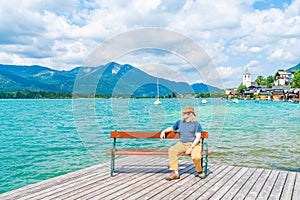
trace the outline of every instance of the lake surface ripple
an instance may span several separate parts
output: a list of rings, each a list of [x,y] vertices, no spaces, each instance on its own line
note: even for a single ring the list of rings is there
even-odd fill
[[[209,149],[214,153],[210,159],[210,163],[284,170],[300,172],[300,104],[286,102],[248,101],[241,101],[237,104],[221,100],[209,99],[207,104],[201,104],[201,99],[162,99],[162,106],[153,105],[154,99],[69,99],[67,100],[0,100],[0,142],[1,146],[0,153],[0,193],[2,193],[44,180],[101,163],[108,162],[110,157],[104,154],[112,145],[112,141],[109,137],[109,131],[113,130],[146,131],[159,131],[171,125],[182,116],[180,110],[187,105],[194,106],[203,129],[209,131]],[[142,140],[121,140],[117,145],[123,147],[167,148],[176,142],[175,140],[162,141],[154,139]],[[109,174],[109,163],[107,169]]]

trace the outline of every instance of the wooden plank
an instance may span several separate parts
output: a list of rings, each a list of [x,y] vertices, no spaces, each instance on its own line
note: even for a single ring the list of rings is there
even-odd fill
[[[262,173],[258,179],[257,180],[255,184],[251,189],[247,195],[246,194],[245,200],[251,200],[256,199],[261,189],[265,183],[271,173],[271,170],[268,170],[264,169]]]
[[[106,164],[102,164],[94,166],[88,168],[69,173],[70,174],[63,175],[53,178],[34,184],[29,185],[22,188],[5,193],[1,195],[0,196],[2,198],[12,199],[13,198],[18,199],[24,196],[34,193],[40,192],[48,188],[50,188],[57,185],[63,184],[69,181],[76,180],[80,178],[84,177],[88,175],[92,172],[98,170],[104,166],[108,165]]]
[[[202,194],[208,190],[215,184],[219,181],[225,176],[233,170],[234,170],[234,167],[232,166],[228,166],[226,169],[215,176],[214,175],[213,179],[208,180],[202,187],[199,187],[190,194],[186,199],[190,199],[190,200],[194,199],[198,199],[198,198],[202,199]]]
[[[97,182],[97,181],[93,183],[80,188],[80,190],[77,189],[77,190],[73,192],[69,192],[68,195],[64,195],[63,197],[58,197],[61,199],[90,199],[99,194],[102,194],[108,191],[112,191],[113,189],[119,185],[126,186],[129,181],[133,180],[142,179],[144,175],[150,175],[153,173],[158,173],[166,169],[167,168],[161,168],[161,164],[159,169],[147,168],[146,169],[145,165],[140,165],[140,169],[139,171],[135,170],[130,173],[125,173],[119,174],[109,179],[104,182]],[[150,166],[156,165],[161,163],[161,160],[157,159],[151,161],[149,165]]]
[[[148,169],[146,170],[145,170],[143,174],[139,173],[140,174],[127,174],[123,176],[123,179],[120,179],[119,182],[110,179],[108,182],[104,183],[99,183],[95,182],[94,184],[89,185],[86,187],[80,188],[80,190],[76,190],[76,193],[69,193],[68,196],[63,196],[64,198],[62,199],[91,199],[95,196],[102,194],[107,194],[107,193],[111,194],[111,192],[115,191],[121,187],[126,187],[128,183],[132,183],[130,182],[135,181],[138,179],[147,178],[148,174],[150,176],[149,172],[151,171]]]
[[[293,194],[293,198],[291,199],[296,200],[300,200],[300,173],[297,173],[297,174],[294,187]]]
[[[102,165],[102,167],[100,169],[96,170],[93,171],[88,174],[87,175],[77,179],[69,179],[69,180],[62,184],[53,185],[52,187],[48,187],[42,190],[37,192],[33,192],[23,197],[23,199],[39,199],[44,198],[64,192],[66,189],[74,187],[75,189],[76,187],[76,185],[80,185],[88,182],[95,179],[96,178],[101,180],[110,178],[109,177],[109,173],[107,173],[109,170],[109,166],[105,165],[107,166]],[[122,159],[123,162],[127,161]]]
[[[248,168],[243,167],[240,171],[233,176],[229,181],[220,188],[218,192],[211,196],[210,200],[217,200],[221,199],[234,184],[241,178],[248,169]]]
[[[70,180],[62,184],[55,185],[51,187],[49,187],[41,191],[32,193],[28,195],[25,196],[24,199],[35,199],[48,198],[52,195],[61,194],[59,193],[65,192],[65,190],[72,188],[76,188],[77,185],[81,185],[95,179],[99,180],[108,179],[109,177],[109,173],[107,173],[109,170],[109,166],[102,167],[102,168],[97,171],[92,172],[86,176],[78,179]],[[124,161],[127,161],[125,160],[121,159]]]
[[[184,199],[189,196],[194,192],[200,188],[201,187],[203,187],[208,188],[204,186],[206,185],[205,184],[216,177],[218,180],[218,176],[222,176],[226,174],[231,168],[227,166],[222,165],[214,171],[205,179],[201,180],[194,183],[194,182],[186,186],[188,188],[185,190],[180,194],[173,198],[176,199],[180,199],[178,200]]]
[[[248,168],[246,172],[247,173],[244,173],[242,177],[233,185],[221,199],[226,200],[231,199],[235,198],[234,197],[242,187],[249,179],[253,173],[254,173],[256,169],[250,168]]]
[[[162,173],[157,173],[151,174],[147,177],[142,178],[142,180],[136,181],[132,184],[130,184],[126,186],[121,190],[110,195],[109,196],[110,199],[120,199],[125,198],[125,199],[135,194],[140,191],[144,190],[144,189],[148,188],[151,181],[160,182],[162,181],[162,176],[163,174],[166,178],[167,176],[167,174],[171,171],[168,169],[166,169],[161,172]]]
[[[143,139],[150,138],[160,138],[160,136],[161,132],[147,132],[121,131],[111,131],[110,133],[110,137],[113,138],[128,138],[126,139],[135,138],[145,138]],[[169,132],[164,134],[166,139],[171,139],[180,138],[180,133],[178,132]],[[208,132],[204,131],[202,132],[201,133],[201,138],[208,138]]]
[[[283,189],[282,194],[280,198],[281,200],[292,199],[294,184],[295,184],[296,174],[297,176],[296,172],[288,172],[287,178]]]
[[[125,195],[127,200],[134,199],[139,199],[141,198],[146,199],[150,196],[152,196],[151,192],[159,190],[161,186],[162,187],[165,188],[166,186],[166,184],[173,184],[179,181],[180,181],[180,179],[172,181],[168,181],[164,179],[168,176],[168,175],[170,172],[170,170],[168,170],[167,173],[163,174],[163,177],[161,173],[160,176],[156,178],[149,179],[145,185],[144,184],[142,191],[141,189],[137,191],[133,194],[129,196],[127,194]],[[182,176],[181,177],[181,181],[184,176],[183,175],[184,173],[188,173],[189,170],[193,169],[193,163],[192,165],[189,161],[190,164],[186,165],[182,165],[185,166],[184,168],[180,167],[179,172]],[[123,195],[122,198],[124,198]]]
[[[168,156],[168,149],[116,149],[114,152],[115,155],[145,155],[162,156]],[[111,154],[111,150],[108,150],[106,154],[110,155]]]
[[[201,134],[201,138],[208,138],[208,132],[206,131],[202,131]]]
[[[143,199],[147,199],[152,198],[150,197],[154,195],[152,194],[161,191],[160,189],[165,187],[165,184],[174,184],[166,181],[167,180],[162,180],[162,176],[161,178],[161,176],[157,178],[156,181],[151,178],[148,182],[152,180],[154,181],[152,185],[151,183],[151,187],[150,189],[148,183],[147,182],[148,187],[145,190],[149,191],[144,195],[143,194]],[[187,171],[192,169],[192,165],[190,165],[181,172],[185,173]],[[101,196],[97,196],[93,199],[97,199],[102,198],[107,196],[102,196],[105,194],[101,194]],[[161,184],[157,184],[160,182],[161,183],[163,181],[167,182],[162,186]],[[181,177],[181,179],[182,179],[186,178],[183,176],[187,174],[183,174]],[[134,187],[139,187],[138,185],[134,185]],[[164,179],[167,176],[163,177],[163,178]],[[151,188],[152,188],[154,189],[151,190]],[[109,197],[110,199],[110,196]]]
[[[181,185],[181,187],[177,187],[177,185],[175,185],[176,189],[174,190],[172,190],[168,189],[168,194],[164,195],[166,196],[161,198],[162,199],[183,199],[187,196],[191,194],[192,192],[198,188],[202,187],[208,180],[209,179],[211,179],[226,168],[226,166],[214,165],[208,170],[211,172],[207,178],[202,180],[197,179],[193,178],[192,180],[189,180]]]
[[[168,183],[170,182],[165,180],[168,175],[170,172],[169,170],[167,173],[160,176],[159,179],[154,179],[156,178],[149,180],[144,186],[143,184],[143,189],[135,190],[135,194],[131,192],[132,195],[128,196],[128,194],[125,195],[126,199],[138,199],[143,197],[149,193],[150,191],[155,190],[160,187],[164,187],[166,183]],[[179,173],[183,174],[186,170],[190,170],[192,167],[194,165],[189,162],[189,164],[187,164],[181,165],[183,166],[179,168]],[[177,180],[171,181],[173,184],[181,180],[179,179]],[[188,171],[187,173],[189,173]]]
[[[232,167],[234,166],[210,165],[208,169],[212,171],[206,179],[200,179],[196,176],[194,166],[190,159],[180,159],[180,168],[181,178],[173,181],[166,181],[165,178],[169,175],[168,162],[168,158],[163,157],[145,156],[131,156],[122,158],[118,157],[116,161],[116,172],[114,177],[109,178],[109,164],[106,163],[51,179],[10,192],[0,195],[0,199],[28,199],[32,200],[37,199],[128,199],[206,199],[214,200],[219,199],[286,199],[300,200],[300,173],[283,171]]]
[[[71,199],[79,197],[85,194],[89,191],[90,192],[95,188],[99,186],[107,186],[102,188],[108,191],[114,182],[126,183],[126,180],[139,176],[142,173],[148,170],[149,171],[154,170],[151,168],[146,168],[145,166],[145,169],[141,168],[138,172],[137,170],[133,171],[133,170],[127,173],[124,173],[123,177],[117,175],[120,175],[120,173],[116,173],[116,176],[111,178],[112,177],[108,177],[105,179],[99,179],[98,177],[94,177],[94,179],[92,179],[81,184],[77,184],[71,187],[63,189],[63,192],[59,192],[59,194],[53,194],[52,193],[51,198],[58,199]],[[128,163],[124,165],[127,166],[128,164],[128,169],[130,169],[130,164],[131,166],[140,165],[142,168],[141,162],[140,164],[141,159],[133,159]],[[154,158],[153,159],[149,158],[148,160],[152,167],[152,165],[154,165],[159,164],[159,161]]]
[[[116,149],[114,152],[115,155],[139,155],[160,156],[168,156],[168,149]],[[191,154],[181,153],[180,156],[191,156]],[[108,155],[112,154],[111,153],[111,150],[109,150],[105,153]],[[206,151],[203,151],[202,154],[203,156],[206,155]],[[212,153],[210,152],[208,152],[208,156],[212,155]]]
[[[263,171],[263,169],[256,169],[256,170],[249,179],[243,186],[239,191],[234,198],[235,200],[240,199],[244,199],[250,191],[252,187],[253,187],[257,180],[261,175]]]
[[[110,137],[113,138],[128,138],[126,139],[135,138],[145,138],[143,139],[150,138],[160,138],[160,136],[161,132],[142,132],[124,131],[111,131],[110,133]],[[180,136],[178,132],[170,132],[165,134],[166,137],[164,138],[168,139],[172,139],[179,138]]]
[[[239,167],[235,167],[231,169],[231,170],[218,180],[216,180],[216,182],[211,181],[203,187],[200,188],[192,194],[194,194],[194,196],[197,196],[197,199],[208,199],[213,195],[225,184],[235,175],[242,169]],[[192,195],[191,198],[193,198]]]
[[[152,188],[147,188],[147,192],[148,191],[145,195],[142,196],[143,199],[156,199],[156,195],[160,195],[158,194],[163,191],[167,188],[175,184],[176,185],[177,185],[181,182],[187,178],[191,179],[192,177],[198,180],[199,180],[199,178],[192,175],[195,169],[193,164],[190,164],[188,167],[181,170],[180,171],[181,176],[180,179],[174,181],[170,181],[164,180],[163,184],[157,182],[153,183]],[[166,178],[168,175],[165,177]],[[141,198],[140,196],[139,198]]]
[[[196,173],[191,173],[183,179],[182,179],[175,184],[167,185],[164,184],[162,190],[154,196],[151,198],[156,199],[173,199],[191,186],[195,184],[198,184],[203,181],[198,177],[197,177]],[[210,165],[209,168],[210,171],[214,171],[221,166],[218,165]]]
[[[141,187],[131,187],[131,191],[122,194],[115,199],[126,199],[130,198],[135,199],[142,198],[145,193],[147,192],[149,185],[158,184],[160,188],[161,186],[165,195],[166,192],[167,193],[171,192],[172,193],[167,195],[169,199],[173,199],[173,195],[177,195],[174,193],[178,192],[180,193],[181,188],[183,189],[182,190],[186,189],[186,187],[181,187],[179,186],[184,186],[183,185],[188,187],[189,186],[185,184],[186,179],[189,184],[193,184],[191,183],[199,181],[198,177],[194,177],[194,175],[190,173],[194,170],[192,166],[192,169],[188,171],[184,174],[184,178],[186,174],[190,176],[189,178],[185,178],[183,180],[183,175],[180,176],[182,177],[178,180],[168,182],[162,179],[161,175],[160,174],[160,179],[158,179],[157,180],[155,176],[151,181],[151,179],[146,182],[141,184]],[[211,170],[218,167],[220,166],[214,166],[209,168]],[[172,186],[166,187],[166,183],[172,184],[170,185]],[[172,189],[174,185],[176,186],[176,190],[172,190]],[[184,172],[182,170],[180,166],[180,173]],[[162,177],[165,178],[169,175],[167,174]],[[194,165],[189,162],[188,162],[190,166]],[[155,199],[158,199],[157,195],[156,197],[155,195]],[[170,171],[167,172],[170,173]],[[158,181],[158,180],[160,180],[162,181]]]
[[[131,184],[135,185],[135,184],[145,180],[154,178],[156,174],[159,178],[159,174],[168,172],[167,166],[163,167],[159,167],[161,168],[155,170],[153,169],[148,169],[150,170],[144,173],[138,172],[136,177],[134,177],[131,175],[127,180],[126,184],[120,184],[120,182],[119,181],[115,182],[109,190],[104,190],[98,189],[96,193],[90,194],[83,197],[81,198],[86,199],[95,199],[93,198],[100,199],[106,199],[106,197],[119,192],[120,191],[125,188],[130,187]],[[138,185],[134,186],[137,187],[138,187]],[[161,160],[160,162],[157,163],[161,163]],[[111,197],[108,198],[111,199]]]
[[[273,187],[276,181],[279,174],[279,172],[278,171],[272,170],[271,174],[270,175],[265,183],[266,184],[262,187],[261,191],[258,196],[257,199],[262,200],[268,199],[268,197],[269,197]]]
[[[280,171],[275,184],[273,188],[269,197],[269,199],[279,200],[282,193],[283,188],[287,178],[288,172],[286,171]]]

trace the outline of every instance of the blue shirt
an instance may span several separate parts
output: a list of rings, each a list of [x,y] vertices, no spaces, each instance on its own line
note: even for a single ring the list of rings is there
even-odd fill
[[[173,126],[172,128],[175,130],[179,130],[180,134],[180,141],[185,143],[188,142],[192,142],[194,141],[196,137],[196,133],[198,132],[202,132],[202,128],[199,122],[198,121],[194,122],[185,122],[181,120],[178,120]]]

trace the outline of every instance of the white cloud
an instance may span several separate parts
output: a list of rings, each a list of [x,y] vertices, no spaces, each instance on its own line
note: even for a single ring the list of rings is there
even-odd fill
[[[217,68],[217,69],[220,75],[223,82],[224,88],[237,87],[238,87],[241,82],[242,82],[242,77],[243,71],[244,73],[243,67],[236,67],[228,66],[230,67],[221,66]]]
[[[258,61],[256,60],[252,60],[244,66],[246,67],[244,68],[254,67],[258,65]]]
[[[300,55],[299,48],[298,48],[300,44],[300,37],[299,39],[295,38],[286,38],[288,39],[283,39],[279,40],[278,45],[273,51],[269,54],[268,59],[270,62],[280,62],[284,61],[293,62],[297,61],[299,62]]]
[[[135,1],[131,1],[131,6],[132,4],[136,11],[137,11],[143,15],[145,15],[150,12],[150,11],[155,9],[159,6],[161,2],[160,0],[145,1],[133,0]]]
[[[82,64],[97,45],[127,31],[148,27],[158,27],[176,31],[190,38],[203,48],[218,68],[225,84],[236,84],[236,78],[243,73],[241,69],[247,65],[251,65],[252,74],[272,75],[278,68],[278,64],[282,68],[287,68],[299,63],[300,53],[298,49],[300,42],[300,0],[294,0],[290,5],[286,3],[278,8],[254,9],[253,4],[258,0],[231,0],[227,1],[193,0],[184,1],[156,0],[143,2],[138,0],[130,1],[108,1],[102,0],[84,1],[68,0],[64,1],[42,0],[29,0],[23,1],[12,0],[0,2],[0,63],[21,64],[38,64],[59,69],[68,69]],[[191,68],[182,57],[174,60],[170,55],[155,55],[141,57],[127,56],[129,64],[135,64],[148,67],[152,63],[169,67],[177,73],[167,73],[175,80],[175,74],[191,73]],[[156,41],[148,34],[136,36],[138,42],[140,37],[148,37],[149,41]],[[190,59],[197,60],[194,54],[186,54]],[[190,75],[197,82],[205,79]],[[128,41],[123,41],[119,46],[126,45]],[[157,38],[171,41],[173,38]]]
[[[286,13],[284,14],[288,17],[295,16],[299,16],[300,12],[300,2],[299,0],[295,0],[293,1],[292,1],[291,5],[286,8],[284,13]]]
[[[227,2],[229,1],[211,1],[206,0],[202,1],[187,1],[181,11],[177,14],[175,19],[171,25],[176,29],[181,28],[185,28],[188,32],[198,30],[210,30],[232,28],[239,26],[239,18],[243,9],[241,9],[241,6],[233,1]]]
[[[281,59],[283,56],[283,49],[278,49],[274,50],[272,54],[271,54],[269,58],[270,60],[274,59],[278,60],[276,59]]]

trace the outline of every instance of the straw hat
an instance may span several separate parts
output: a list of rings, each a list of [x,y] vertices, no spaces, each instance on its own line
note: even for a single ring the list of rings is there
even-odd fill
[[[194,108],[190,106],[186,106],[182,111],[182,113],[193,113],[195,116]]]

